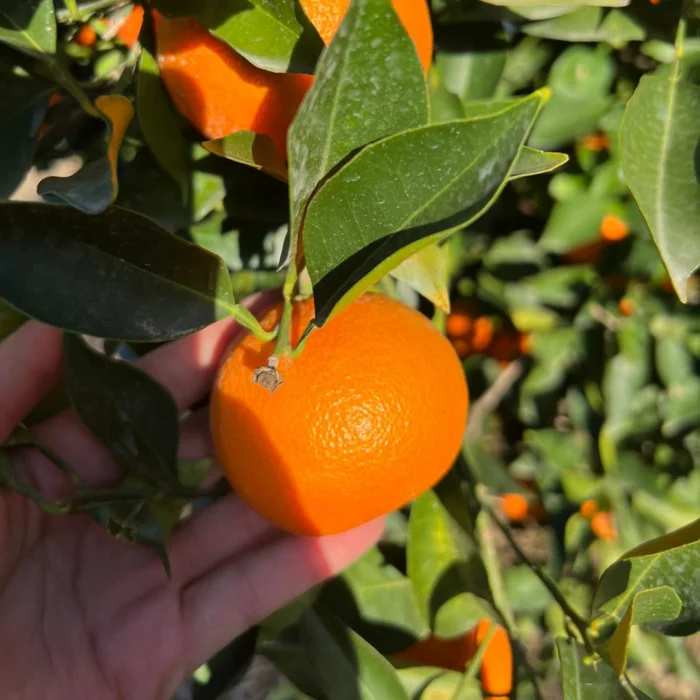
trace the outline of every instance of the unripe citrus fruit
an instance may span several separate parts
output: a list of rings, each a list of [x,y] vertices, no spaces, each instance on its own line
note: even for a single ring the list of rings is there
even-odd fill
[[[239,130],[247,130],[266,135],[272,140],[280,154],[286,155],[286,134],[300,104],[314,78],[308,75],[269,72],[252,65],[227,44],[213,36],[196,20],[189,18],[167,18],[154,11],[158,62],[162,79],[177,109],[207,138],[217,139]],[[432,54],[433,38],[428,7],[425,0],[395,0],[395,10],[415,44],[424,69],[428,68]],[[302,4],[310,20],[326,43],[333,37],[349,5],[349,0],[304,0]]]
[[[402,506],[438,481],[450,467],[459,450],[467,417],[468,393],[461,365],[448,341],[416,310],[383,296],[368,293],[310,335],[300,355],[279,357],[278,371],[283,383],[273,392],[254,381],[256,370],[267,365],[275,342],[265,343],[248,334],[230,353],[218,372],[211,403],[212,434],[221,466],[237,493],[263,516],[283,529],[303,535],[323,535],[344,531]],[[295,344],[314,315],[312,300],[295,303],[291,336]],[[261,325],[271,331],[279,321],[281,308],[279,304],[261,316]]]
[[[429,10],[426,0],[392,0],[393,7],[402,24],[413,41],[423,68],[426,72],[431,62],[433,46],[433,36]],[[350,5],[350,0],[300,0],[305,13],[318,32],[325,44],[330,43]]]

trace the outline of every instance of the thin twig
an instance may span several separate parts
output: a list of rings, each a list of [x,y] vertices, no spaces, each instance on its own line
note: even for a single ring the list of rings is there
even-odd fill
[[[483,420],[488,414],[495,410],[522,375],[524,369],[521,360],[515,360],[508,365],[484,394],[472,405],[465,438],[468,442],[475,440],[480,432]]]
[[[567,615],[578,631],[589,653],[594,653],[594,649],[589,637],[587,622],[575,611],[559,589],[557,585],[548,574],[537,565],[532,562],[522,550],[512,536],[510,530],[497,516],[485,499],[480,498],[481,506],[491,517],[496,525],[504,535],[512,548],[516,552],[523,562],[529,566],[548,590],[563,612]]]

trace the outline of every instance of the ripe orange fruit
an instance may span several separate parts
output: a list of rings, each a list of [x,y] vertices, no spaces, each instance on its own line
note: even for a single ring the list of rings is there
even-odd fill
[[[583,137],[581,141],[581,146],[589,150],[598,152],[608,150],[611,144],[608,136],[603,134],[595,134]]]
[[[158,63],[164,84],[177,109],[205,136],[211,139],[220,138],[239,130],[248,130],[267,135],[273,142],[281,154],[286,154],[286,132],[313,78],[309,75],[273,73],[255,67],[226,44],[213,36],[195,20],[187,18],[168,19],[154,12]]]
[[[628,236],[629,232],[629,228],[626,222],[622,219],[612,214],[606,214],[602,220],[600,232],[602,237],[605,241],[612,242],[616,242],[622,240]]]
[[[564,262],[571,264],[586,264],[595,263],[607,246],[605,240],[598,240],[574,249],[562,254],[561,257]]]
[[[143,22],[144,14],[144,9],[140,6],[135,6],[131,13],[119,28],[116,34],[127,47],[131,48],[137,43]]]
[[[300,104],[313,81],[312,75],[274,73],[257,68],[225,43],[214,37],[196,20],[188,18],[167,18],[154,11],[158,63],[163,81],[177,109],[207,138],[217,139],[239,130],[248,130],[269,136],[281,154],[286,156],[286,134]],[[416,45],[426,71],[432,52],[432,30],[426,0],[403,0],[397,3],[397,13]],[[304,10],[326,42],[334,35],[349,5],[349,0],[303,0]]]
[[[446,320],[446,332],[449,337],[456,338],[461,338],[467,336],[472,329],[474,318],[465,308],[457,307],[449,314]]]
[[[598,512],[599,508],[598,502],[594,499],[588,499],[580,504],[579,512],[582,517],[586,519],[592,519],[594,515]]]
[[[621,315],[626,316],[630,316],[634,313],[636,308],[636,304],[631,299],[627,298],[622,298],[618,304],[618,309]]]
[[[459,637],[448,639],[442,639],[432,635],[402,652],[396,654],[396,658],[419,665],[437,667],[462,672],[473,657],[475,652],[473,635],[468,633]]]
[[[433,43],[433,35],[428,5],[426,0],[393,0],[393,7],[407,32],[413,41],[423,68],[427,72],[432,57]],[[303,10],[320,35],[325,44],[329,44],[336,32],[350,4],[350,0],[300,0]]]
[[[97,34],[94,28],[87,24],[84,24],[76,33],[73,40],[75,44],[85,47],[92,47],[96,44],[97,38]]]
[[[512,522],[522,522],[528,517],[529,511],[529,505],[528,501],[522,494],[516,493],[509,493],[501,496],[500,503],[501,510]]]
[[[521,334],[507,329],[503,329],[496,332],[487,350],[487,354],[498,361],[502,365],[506,365],[521,354],[521,344],[522,346]]]
[[[503,626],[497,625],[495,630],[482,657],[480,676],[483,690],[486,694],[500,696],[508,695],[512,691],[513,677],[513,654],[509,638]],[[491,627],[491,621],[483,618],[470,633],[474,638],[474,647],[475,651],[485,639]]]
[[[468,394],[462,367],[451,345],[424,316],[406,305],[376,294],[366,294],[309,336],[301,355],[280,357],[278,369],[283,382],[273,393],[252,380],[257,369],[266,366],[274,348],[274,341],[264,343],[249,334],[231,351],[217,375],[211,403],[212,435],[221,466],[237,493],[267,519],[284,529],[303,535],[323,535],[344,531],[404,505],[439,480],[451,465],[460,447],[467,416]],[[295,303],[291,337],[295,344],[315,314],[312,300]],[[281,304],[262,315],[261,325],[271,331],[280,320]]]
[[[617,533],[613,523],[612,516],[609,511],[599,511],[592,516],[591,523],[591,529],[597,538],[607,541],[615,541],[617,538]]]

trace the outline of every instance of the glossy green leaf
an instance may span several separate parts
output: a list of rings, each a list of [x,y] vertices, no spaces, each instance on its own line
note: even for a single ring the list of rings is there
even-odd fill
[[[519,178],[548,173],[562,166],[568,162],[569,158],[567,154],[561,153],[543,151],[526,146],[521,149],[517,160],[509,176],[510,180],[520,179]]]
[[[556,640],[556,645],[561,669],[562,687],[564,700],[630,700],[630,696],[622,686],[616,677],[614,671],[604,662],[591,663],[585,660],[585,650],[572,639],[560,639]],[[637,696],[641,700],[643,696]]]
[[[557,17],[525,25],[522,30],[527,34],[544,38],[575,42],[590,42],[598,40],[598,29],[602,16],[602,9],[597,6],[585,6],[573,12]]]
[[[0,161],[3,165],[0,169],[0,201],[9,198],[21,182],[32,164],[36,145],[37,133],[47,108],[51,88],[50,84],[0,67],[0,89],[4,97],[4,107],[0,116]]]
[[[189,189],[189,177],[188,168],[189,154],[183,131],[183,122],[176,112],[161,81],[157,63],[154,57],[146,49],[142,49],[139,71],[136,101],[137,116],[145,140],[160,165],[178,184],[181,190],[183,201],[187,200]]]
[[[670,634],[690,634],[700,629],[700,598],[697,585],[697,573],[700,556],[700,519],[684,527],[640,545],[629,551],[603,573],[596,590],[593,609],[596,615],[596,625],[601,628],[620,623],[638,592],[668,587],[672,588],[680,599],[682,606],[677,616],[670,622],[655,621],[652,625],[654,629]],[[669,603],[664,603],[664,610],[670,610]],[[664,593],[665,602],[671,599]]]
[[[427,91],[423,74],[415,48],[399,21],[389,0],[356,0],[352,4],[332,42],[320,60],[313,85],[299,109],[288,135],[289,149],[291,216],[290,232],[295,237],[300,230],[303,213],[308,201],[319,182],[337,165],[359,147],[393,133],[428,123]]]
[[[322,40],[295,0],[220,0],[216,2],[200,2],[196,14],[198,20],[216,36],[227,43],[254,65],[269,71],[313,74],[316,62],[324,47]]]
[[[67,204],[88,214],[97,214],[102,212],[115,201],[118,195],[117,160],[122,141],[129,123],[133,116],[133,107],[126,97],[119,95],[101,95],[95,100],[95,105],[102,115],[107,127],[105,139],[105,154],[82,167],[78,172],[68,177],[50,176],[42,180],[37,187],[37,193],[46,201],[53,204]]]
[[[258,134],[251,131],[237,131],[221,139],[204,142],[203,146],[209,151],[220,156],[261,170],[285,182],[287,178],[287,169],[286,164],[271,139],[264,134]]]
[[[683,302],[687,299],[687,280],[700,263],[700,240],[696,234],[700,223],[700,176],[697,169],[696,148],[700,135],[700,124],[696,118],[700,105],[700,87],[681,78],[681,60],[673,64],[671,75],[661,76],[651,75],[643,76],[626,110],[621,131],[621,145],[622,161],[625,177],[657,245],[677,293]]]
[[[488,601],[490,597],[486,573],[475,543],[469,539],[449,513],[434,491],[427,491],[413,502],[409,523],[409,537],[407,549],[407,571],[412,582],[424,617],[438,636],[453,637],[468,632],[482,617],[490,617]]]
[[[374,548],[353,564],[339,577],[331,581],[321,592],[319,602],[331,609],[366,640],[386,654],[406,648],[414,641],[428,635],[429,629],[422,615],[414,589],[410,580],[387,562],[378,549]]]
[[[444,246],[435,244],[421,250],[401,263],[391,272],[392,276],[404,282],[444,312],[449,313],[450,309],[447,269],[447,251]]]
[[[5,43],[21,51],[34,55],[54,54],[56,50],[56,24],[53,0],[4,0],[0,8],[0,43]]]
[[[682,605],[681,600],[671,586],[661,586],[640,591],[634,595],[623,617],[605,648],[605,654],[618,676],[622,675],[626,670],[628,658],[628,650],[632,625],[648,624],[656,622],[664,622],[675,620],[680,613]]]
[[[328,700],[409,700],[390,662],[358,635],[325,610],[318,608],[304,613],[299,624],[300,638],[308,660],[314,670],[316,684]]]
[[[219,258],[166,232],[146,217],[115,207],[99,215],[90,216],[68,207],[27,203],[0,204],[0,297],[30,316],[73,332],[134,341],[164,341],[192,332],[232,313],[233,302],[228,271]]]
[[[322,325],[332,312],[351,302],[384,274],[415,253],[475,219],[489,207],[502,189],[541,103],[541,97],[537,92],[490,117],[431,125],[399,133],[368,146],[322,185],[309,205],[303,233],[304,249],[316,301],[316,325]]]
[[[133,473],[164,486],[175,484],[177,450],[179,439],[179,416],[174,400],[163,387],[135,366],[111,359],[93,350],[78,336],[66,334],[63,347],[66,385],[71,404],[81,420],[112,454],[126,473]]]

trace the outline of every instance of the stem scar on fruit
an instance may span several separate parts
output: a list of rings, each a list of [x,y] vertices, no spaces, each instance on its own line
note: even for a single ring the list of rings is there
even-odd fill
[[[265,367],[260,367],[254,370],[252,378],[253,382],[273,393],[283,382],[282,376],[277,370],[279,359],[276,355],[271,355],[268,359],[268,365]]]

